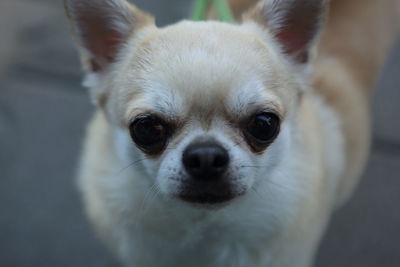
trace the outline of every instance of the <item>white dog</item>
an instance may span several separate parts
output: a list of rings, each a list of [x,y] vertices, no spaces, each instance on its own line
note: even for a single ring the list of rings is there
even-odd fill
[[[126,266],[145,267],[309,267],[332,211],[348,197],[357,182],[368,154],[369,134],[368,98],[375,79],[397,30],[396,17],[399,13],[399,2],[395,0],[351,0],[263,0],[244,14],[242,22],[236,25],[213,21],[201,22],[184,21],[164,28],[157,28],[150,16],[124,0],[64,0],[65,5],[87,74],[85,85],[90,88],[91,98],[98,108],[88,130],[80,172],[80,186],[89,216],[100,236]],[[257,1],[231,1],[236,16]]]

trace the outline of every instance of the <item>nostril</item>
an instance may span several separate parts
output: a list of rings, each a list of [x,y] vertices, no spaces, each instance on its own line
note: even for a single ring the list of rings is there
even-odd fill
[[[229,160],[228,156],[224,154],[219,154],[221,155],[216,155],[213,162],[212,166],[216,168],[223,168],[227,166]]]
[[[202,164],[201,165],[201,160],[199,156],[200,155],[194,154],[190,154],[192,155],[186,155],[188,156],[184,157],[184,163],[186,167],[187,168],[194,169],[198,169],[200,168]]]

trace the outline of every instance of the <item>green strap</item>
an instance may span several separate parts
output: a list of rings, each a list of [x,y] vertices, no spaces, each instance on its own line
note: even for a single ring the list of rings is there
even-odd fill
[[[208,10],[213,3],[215,7],[218,19],[222,21],[230,23],[234,23],[235,21],[229,6],[226,0],[196,0],[192,17],[192,20],[198,21],[206,19]]]
[[[194,10],[192,16],[192,20],[198,21],[203,20],[205,20],[207,12],[212,0],[196,0],[194,7]]]

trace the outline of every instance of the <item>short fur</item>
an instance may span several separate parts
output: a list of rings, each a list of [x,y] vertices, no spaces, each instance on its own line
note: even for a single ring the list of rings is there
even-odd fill
[[[92,99],[98,108],[89,126],[82,158],[79,181],[88,216],[102,239],[126,266],[279,267],[311,267],[315,251],[333,210],[348,198],[359,178],[367,157],[370,137],[368,107],[371,89],[398,30],[397,23],[400,7],[397,0],[335,0],[331,2],[311,0],[265,0],[251,8],[258,1],[232,0],[231,4],[236,17],[249,8],[241,24],[235,25],[212,21],[206,22],[185,21],[163,28],[157,28],[150,16],[122,0],[89,0],[83,4],[77,0],[65,0],[65,6],[87,70],[86,86],[90,87]],[[228,172],[238,197],[223,205],[195,205],[176,198],[181,180],[188,179],[181,162],[183,151],[191,143],[199,139],[216,140],[229,151],[231,162]],[[146,112],[156,113],[175,125],[176,130],[167,147],[160,155],[147,155],[135,146],[129,135],[128,126],[135,117]],[[273,110],[282,120],[280,135],[270,146],[260,153],[255,153],[245,141],[238,125],[257,110]],[[309,21],[302,20],[302,13],[312,16]],[[95,11],[87,18],[88,8]],[[104,31],[96,31],[98,22]],[[325,16],[329,4],[330,14]]]

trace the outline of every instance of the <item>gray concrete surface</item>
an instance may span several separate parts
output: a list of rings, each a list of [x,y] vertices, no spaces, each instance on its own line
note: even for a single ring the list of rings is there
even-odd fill
[[[59,0],[1,0],[0,5],[0,267],[20,267],[33,266],[43,267],[64,266],[85,267],[90,266],[109,267],[118,265],[96,239],[83,215],[75,185],[74,176],[85,124],[92,111],[86,92],[80,85],[80,66],[67,29]],[[374,142],[372,154],[362,182],[354,196],[347,206],[335,214],[318,254],[316,267],[400,267],[400,210],[397,205],[400,201],[400,121],[398,117],[400,110],[400,44],[391,56],[377,88],[373,107],[374,129]],[[156,14],[160,25],[178,20],[187,13],[189,0],[163,1],[159,0],[135,1],[142,7]]]

